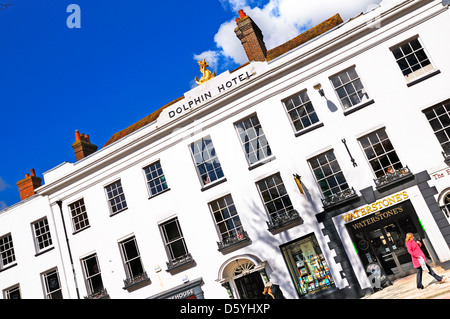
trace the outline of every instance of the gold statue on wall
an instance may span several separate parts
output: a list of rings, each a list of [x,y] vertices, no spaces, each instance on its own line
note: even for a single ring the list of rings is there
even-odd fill
[[[198,63],[200,66],[200,70],[203,75],[199,80],[197,76],[195,78],[195,82],[199,85],[200,85],[208,81],[216,76],[215,70],[212,74],[211,71],[205,68],[210,67],[204,58],[202,61],[198,61]]]

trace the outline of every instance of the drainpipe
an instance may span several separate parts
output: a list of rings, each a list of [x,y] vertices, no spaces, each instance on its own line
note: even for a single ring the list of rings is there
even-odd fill
[[[59,200],[55,202],[58,204],[60,210],[61,218],[63,225],[64,232],[66,240],[68,251],[72,268],[75,285],[76,288],[77,298],[80,299],[79,291],[76,278],[76,272],[75,272],[73,260],[69,242],[69,238],[68,238],[65,224],[64,219],[62,208],[62,202],[63,201]]]

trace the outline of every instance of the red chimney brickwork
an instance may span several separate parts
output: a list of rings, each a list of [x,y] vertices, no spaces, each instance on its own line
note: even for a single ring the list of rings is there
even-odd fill
[[[26,174],[24,179],[21,180],[16,183],[19,189],[20,196],[21,200],[24,200],[34,195],[35,193],[35,189],[41,186],[42,181],[43,180],[35,175],[35,169],[30,169],[31,177],[30,174]]]
[[[76,140],[72,145],[72,149],[73,147],[75,154],[77,162],[78,161],[96,152],[98,147],[90,142],[90,140],[89,135],[85,134],[80,134],[78,130],[76,130],[75,133]]]
[[[243,10],[240,10],[239,13],[240,18],[236,19],[237,27],[234,32],[241,42],[248,57],[249,61],[266,61],[267,51],[265,44],[263,40],[263,35],[260,29],[249,16],[246,15]]]

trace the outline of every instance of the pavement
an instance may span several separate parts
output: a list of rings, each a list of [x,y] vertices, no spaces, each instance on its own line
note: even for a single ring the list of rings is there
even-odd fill
[[[395,280],[392,285],[362,298],[360,299],[450,299],[450,269],[446,270],[439,266],[433,267],[435,273],[444,278],[448,278],[446,282],[439,284],[434,278],[424,271],[422,277],[422,283],[426,289],[419,290],[416,286],[416,274],[411,275]]]

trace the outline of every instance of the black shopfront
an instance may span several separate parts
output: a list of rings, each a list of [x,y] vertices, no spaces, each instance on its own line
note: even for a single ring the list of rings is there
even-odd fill
[[[405,246],[405,237],[407,233],[413,233],[415,238],[423,241],[425,237],[425,233],[411,201],[407,200],[396,205],[367,215],[345,225],[352,240],[355,249],[370,279],[371,274],[378,272],[382,278],[381,285],[389,284],[392,280],[416,272],[412,265],[411,257]],[[423,244],[423,249],[426,256],[430,257],[427,247]]]

